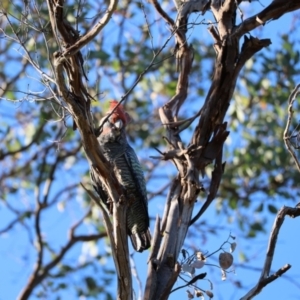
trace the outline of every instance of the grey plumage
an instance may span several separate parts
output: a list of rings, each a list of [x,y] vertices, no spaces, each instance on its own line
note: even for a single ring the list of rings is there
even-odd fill
[[[128,202],[127,217],[127,232],[130,237],[135,250],[141,252],[149,248],[151,241],[151,236],[149,230],[148,202],[147,197],[146,185],[142,169],[138,159],[134,151],[127,142],[125,127],[128,122],[129,118],[121,105],[115,109],[115,107],[119,102],[113,101],[110,108],[108,115],[114,110],[114,112],[108,117],[104,117],[100,123],[102,128],[101,132],[98,139],[101,149],[105,157],[111,164],[116,177],[125,190],[125,197]],[[96,181],[96,177],[91,171],[91,176],[93,183],[95,189],[104,203],[109,209],[111,207],[109,199],[103,185]]]

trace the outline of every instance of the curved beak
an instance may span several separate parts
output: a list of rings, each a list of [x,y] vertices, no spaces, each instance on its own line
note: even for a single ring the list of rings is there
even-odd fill
[[[123,126],[123,121],[120,119],[118,119],[114,124],[117,129],[121,129]]]

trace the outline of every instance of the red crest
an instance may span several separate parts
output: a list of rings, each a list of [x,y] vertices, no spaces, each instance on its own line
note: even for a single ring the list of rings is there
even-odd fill
[[[111,114],[112,122],[114,122],[119,119],[120,119],[124,122],[125,126],[130,120],[130,118],[126,111],[125,112],[124,108],[122,104],[119,104],[119,102],[115,100],[111,100],[113,101],[110,101],[110,105],[108,113],[113,112],[112,116]],[[119,106],[116,108],[117,104]]]

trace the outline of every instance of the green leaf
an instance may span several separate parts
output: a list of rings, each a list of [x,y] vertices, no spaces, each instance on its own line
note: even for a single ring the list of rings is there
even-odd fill
[[[95,278],[90,277],[86,277],[85,280],[87,286],[89,290],[93,291],[94,290],[97,288],[97,285],[94,279]]]
[[[260,222],[256,222],[251,225],[251,229],[255,231],[263,231],[263,227],[261,223]]]
[[[268,210],[273,214],[277,214],[278,210],[274,205],[270,204],[268,206]]]

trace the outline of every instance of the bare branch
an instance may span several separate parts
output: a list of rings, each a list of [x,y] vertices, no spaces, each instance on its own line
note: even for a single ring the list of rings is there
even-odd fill
[[[130,257],[130,261],[132,274],[135,278],[138,286],[138,299],[142,299],[143,287],[141,279],[138,273],[134,259],[133,254],[131,254]]]
[[[189,83],[188,79],[193,59],[193,48],[187,44],[186,33],[186,26],[180,26],[171,19],[156,0],[150,1],[157,11],[169,25],[174,33],[177,44],[174,54],[179,62],[179,76],[175,95],[159,111],[161,121],[167,132],[166,140],[168,141],[169,150],[163,154],[163,159],[172,159],[178,170],[178,174],[171,187],[171,191],[166,202],[161,228],[161,233],[163,237],[160,241],[160,247],[156,257],[151,256],[152,266],[149,266],[147,286],[146,290],[149,291],[150,287],[156,287],[156,293],[148,292],[147,299],[164,299],[168,293],[168,288],[176,273],[175,269],[176,261],[186,235],[187,229],[190,223],[194,201],[201,188],[199,181],[199,172],[204,173],[206,166],[215,160],[216,168],[210,184],[210,193],[206,203],[200,211],[200,215],[204,212],[215,196],[221,181],[224,166],[221,160],[221,156],[223,145],[229,133],[226,129],[224,118],[234,91],[238,76],[243,66],[254,54],[270,44],[270,40],[259,40],[251,37],[246,39],[240,52],[239,48],[240,38],[245,32],[235,26],[235,18],[238,2],[233,0],[219,1],[211,1],[211,9],[217,22],[217,28],[209,27],[214,39],[217,54],[212,82],[203,107],[199,109],[200,118],[189,147],[194,150],[185,149],[179,135],[180,131],[178,128],[177,115],[187,96],[187,91]],[[246,19],[242,24],[248,24]],[[290,7],[284,11],[290,11]],[[181,21],[187,24],[187,20]],[[203,10],[208,8],[203,6]]]
[[[70,46],[64,51],[63,56],[65,58],[69,58],[73,56],[79,52],[81,48],[82,48],[95,38],[107,24],[111,18],[114,11],[115,11],[118,4],[118,0],[111,0],[107,9],[104,15],[90,31],[81,37],[76,37],[77,41]],[[55,32],[59,31],[62,35],[65,40],[71,37],[66,29],[66,21],[63,16],[62,12],[63,6],[63,0],[47,0],[50,11],[50,18],[52,27]],[[76,36],[74,29],[73,34]]]
[[[294,160],[296,164],[298,170],[300,173],[300,163],[294,151],[291,146],[290,139],[291,137],[289,133],[294,111],[293,110],[293,106],[294,102],[300,93],[300,84],[298,84],[291,93],[288,100],[289,105],[288,108],[288,117],[286,127],[284,132],[283,137],[286,147]]]
[[[294,218],[300,216],[300,207],[296,206],[295,208],[283,206],[277,214],[273,226],[270,236],[269,241],[267,252],[263,269],[262,270],[261,275],[258,282],[255,287],[252,288],[246,295],[241,298],[241,300],[248,300],[252,299],[255,295],[259,294],[265,286],[275,280],[291,268],[291,265],[287,264],[270,276],[269,275],[274,255],[275,251],[276,244],[280,229],[284,221],[285,215]]]
[[[40,137],[44,131],[44,126],[45,128],[46,123],[44,123],[36,130],[35,134],[32,139],[27,145],[23,146],[16,150],[11,151],[3,153],[0,153],[0,160],[4,159],[6,156],[13,155],[17,154],[26,150],[30,148],[30,146],[34,144]]]
[[[106,236],[106,233],[98,233],[100,234],[86,235],[77,235],[79,236],[71,235],[71,236],[66,245],[62,247],[60,251],[57,254],[49,263],[44,266],[40,268],[38,274],[35,270],[30,277],[27,284],[21,292],[17,299],[20,300],[27,300],[30,296],[37,285],[38,286],[49,274],[49,272],[61,262],[65,255],[76,243],[81,242],[95,241],[100,239]]]
[[[239,38],[245,34],[260,26],[270,20],[279,18],[283,15],[289,12],[294,11],[300,8],[300,4],[299,1],[289,0],[274,0],[271,4],[259,13],[256,15],[247,19],[234,29],[233,35],[239,37]]]
[[[32,213],[31,211],[26,211],[22,213],[16,213],[19,215],[9,223],[2,229],[0,229],[0,235],[5,233],[9,231],[11,229],[16,225],[22,222],[22,220]]]
[[[222,176],[224,172],[225,163],[222,163],[222,157],[223,153],[222,148],[215,161],[214,169],[212,173],[212,178],[210,184],[209,192],[206,200],[202,206],[200,210],[190,222],[190,226],[191,225],[197,221],[204,213],[211,204],[214,199],[215,199],[217,192],[218,191]]]

